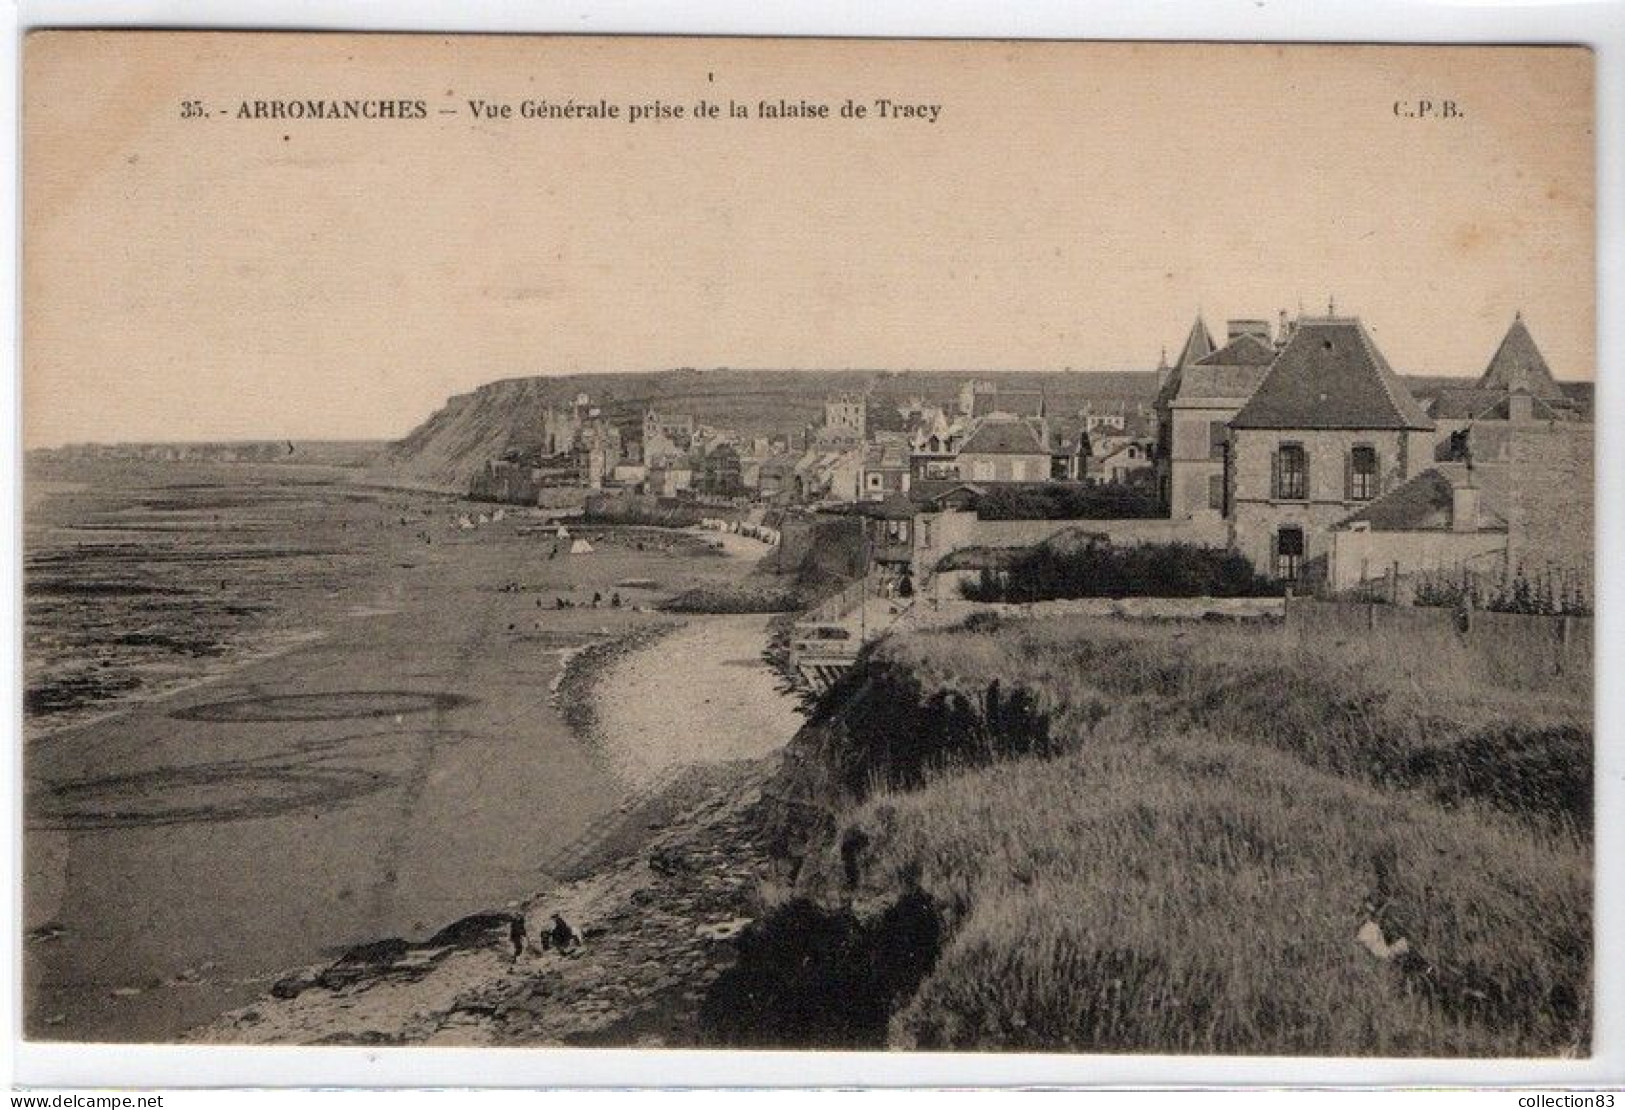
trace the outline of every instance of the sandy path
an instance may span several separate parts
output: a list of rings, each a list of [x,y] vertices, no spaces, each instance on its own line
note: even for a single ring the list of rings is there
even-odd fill
[[[646,789],[662,781],[684,766],[760,757],[786,744],[802,722],[792,700],[777,688],[776,676],[762,661],[769,617],[760,615],[702,617],[653,644],[618,661],[604,675],[597,687],[600,736],[616,775],[633,789]]]

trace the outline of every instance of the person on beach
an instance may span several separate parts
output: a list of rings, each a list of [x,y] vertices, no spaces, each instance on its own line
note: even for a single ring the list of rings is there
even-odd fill
[[[552,918],[553,925],[548,937],[552,948],[562,952],[572,948],[579,948],[582,943],[581,933],[558,913],[553,913]]]

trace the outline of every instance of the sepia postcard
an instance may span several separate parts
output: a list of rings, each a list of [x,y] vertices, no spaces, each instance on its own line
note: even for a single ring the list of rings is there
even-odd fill
[[[22,42],[22,1037],[74,1044],[849,1050],[1257,1057],[1586,1060],[1595,1050],[1594,405],[1598,326],[1594,53],[1583,47],[38,30]]]

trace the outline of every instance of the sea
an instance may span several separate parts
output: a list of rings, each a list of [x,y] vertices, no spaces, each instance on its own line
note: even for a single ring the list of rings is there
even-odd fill
[[[29,463],[23,484],[24,724],[29,738],[53,734],[321,636],[324,602],[369,571],[391,528],[411,521],[423,498],[360,484],[357,469],[322,465],[96,459]]]

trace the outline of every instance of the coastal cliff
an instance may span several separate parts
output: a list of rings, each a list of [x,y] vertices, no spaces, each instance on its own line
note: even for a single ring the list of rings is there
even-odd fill
[[[648,408],[690,415],[699,423],[765,436],[796,436],[820,416],[826,395],[842,391],[865,392],[878,399],[900,401],[919,396],[949,399],[966,383],[989,372],[933,371],[680,369],[667,371],[537,376],[500,380],[456,396],[383,453],[377,476],[388,483],[463,492],[485,461],[540,444],[546,410],[571,404],[583,392],[614,424],[634,428]],[[1042,389],[1055,411],[1073,411],[1090,400],[1125,399],[1149,401],[1156,387],[1153,371],[995,371],[998,381],[1021,389]]]

